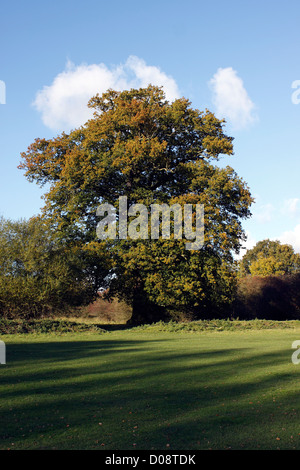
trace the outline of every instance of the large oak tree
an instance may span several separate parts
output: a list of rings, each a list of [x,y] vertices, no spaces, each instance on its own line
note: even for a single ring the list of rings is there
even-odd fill
[[[224,133],[224,123],[207,110],[203,112],[192,108],[187,98],[178,99],[171,103],[166,100],[162,89],[151,85],[146,88],[121,92],[111,90],[90,100],[89,106],[94,109],[94,117],[78,129],[50,140],[38,139],[22,154],[23,160],[20,166],[29,180],[51,185],[45,197],[44,215],[51,219],[58,231],[81,240],[81,244],[99,255],[108,254],[110,270],[110,294],[122,297],[133,305],[133,322],[155,320],[167,312],[183,311],[198,316],[217,315],[221,308],[232,301],[235,273],[233,267],[233,253],[238,252],[244,237],[241,220],[250,216],[251,195],[245,183],[229,165],[224,168],[216,164],[220,156],[233,154],[233,139]],[[130,240],[96,240],[96,227],[99,219],[95,213],[99,204],[105,202],[118,206],[118,196],[127,196],[128,204],[141,203],[147,206],[154,203],[181,204],[203,204],[205,212],[205,242],[203,248],[196,250],[185,250],[185,240]]]

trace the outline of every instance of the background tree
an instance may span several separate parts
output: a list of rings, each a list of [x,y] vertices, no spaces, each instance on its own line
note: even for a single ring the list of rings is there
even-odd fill
[[[33,218],[29,220],[13,221],[0,218],[0,315],[8,317],[20,316],[29,318],[47,315],[53,311],[58,312],[65,311],[70,307],[88,304],[96,295],[98,288],[97,280],[101,271],[101,279],[103,275],[103,267],[93,251],[77,244],[73,239],[71,244],[66,238],[60,238],[46,222],[39,218]]]
[[[257,243],[254,248],[248,250],[239,263],[239,272],[240,276],[252,275],[255,276],[285,275],[290,274],[300,273],[300,255],[296,253],[291,245],[286,244],[282,244],[278,241],[272,241],[267,239]]]
[[[46,196],[44,215],[51,219],[58,231],[76,233],[83,246],[91,246],[96,250],[103,251],[103,243],[96,242],[97,208],[100,203],[107,202],[117,206],[119,196],[128,196],[128,204],[141,203],[147,206],[153,203],[205,204],[205,246],[200,250],[189,251],[185,249],[185,240],[125,240],[107,241],[105,253],[109,254],[111,270],[110,294],[124,298],[133,305],[133,321],[150,321],[161,317],[163,311],[184,311],[199,316],[215,315],[220,313],[219,308],[231,302],[234,288],[233,252],[238,252],[244,236],[240,220],[249,217],[252,199],[247,186],[231,167],[221,168],[213,164],[223,154],[231,155],[233,151],[232,139],[223,133],[223,123],[207,110],[203,112],[191,108],[191,103],[185,98],[176,100],[172,103],[167,102],[161,88],[150,86],[143,89],[118,92],[112,90],[91,99],[89,106],[95,110],[94,117],[79,129],[51,140],[37,139],[22,156],[24,161],[20,166],[29,180],[41,184],[50,183],[51,187]]]
[[[289,320],[299,319],[300,311],[300,273],[274,276],[246,276],[239,279],[234,304],[233,303],[234,316],[240,319],[245,319],[249,320],[254,319]]]

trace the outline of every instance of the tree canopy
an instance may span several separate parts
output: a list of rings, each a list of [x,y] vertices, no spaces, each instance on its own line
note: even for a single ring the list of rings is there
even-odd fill
[[[171,103],[166,100],[162,89],[151,85],[146,88],[121,92],[110,90],[101,96],[97,95],[90,100],[89,106],[94,109],[94,117],[83,126],[67,134],[62,134],[50,140],[36,139],[22,155],[23,160],[20,165],[28,179],[42,185],[49,182],[50,188],[45,197],[44,216],[51,220],[57,231],[67,234],[100,256],[106,255],[110,271],[110,294],[122,297],[134,306],[133,318],[137,321],[145,321],[153,319],[155,308],[160,316],[163,310],[184,310],[204,316],[212,309],[231,302],[235,275],[233,267],[233,253],[238,252],[244,237],[241,220],[250,216],[251,195],[247,185],[229,165],[224,168],[216,164],[221,155],[233,155],[233,139],[224,133],[224,121],[218,119],[208,110],[202,112],[191,107],[191,103],[185,98],[178,99]],[[162,240],[97,240],[96,227],[99,220],[96,213],[99,203],[109,203],[117,207],[119,196],[126,196],[129,204],[204,204],[204,248],[189,251],[185,249],[185,240]]]
[[[48,314],[52,311],[60,312],[72,307],[87,304],[97,293],[98,276],[103,277],[104,267],[95,259],[93,254],[75,242],[70,243],[66,238],[60,237],[52,230],[48,223],[38,217],[34,217],[29,220],[11,221],[0,217],[0,311],[2,315],[9,317],[19,316],[26,317],[39,317]]]
[[[266,239],[259,242],[251,249],[246,252],[240,262],[239,272],[241,276],[251,275],[254,276],[262,276],[295,274],[300,272],[300,255],[296,253],[291,245],[286,244],[282,244],[278,241],[273,241]]]

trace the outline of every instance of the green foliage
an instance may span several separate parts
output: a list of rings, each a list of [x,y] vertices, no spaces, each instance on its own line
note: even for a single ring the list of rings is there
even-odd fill
[[[73,322],[65,320],[42,319],[34,320],[18,320],[0,319],[0,335],[13,334],[27,334],[31,333],[38,334],[44,334],[53,333],[55,334],[92,332],[93,333],[105,333],[106,331],[96,324],[88,324]]]
[[[214,331],[233,331],[256,330],[283,329],[300,328],[300,321],[285,321],[263,320],[258,319],[246,321],[244,320],[216,319],[212,320],[203,320],[180,322],[171,320],[167,322],[161,321],[150,324],[131,327],[130,330],[139,332],[140,331],[151,333],[167,332],[176,333],[192,333]],[[106,325],[94,323],[92,324],[59,319],[37,319],[29,320],[19,319],[15,320],[7,319],[0,319],[0,335],[41,334],[65,334],[69,333],[73,334],[88,333],[97,333],[101,334],[105,333],[109,334],[117,330],[111,327],[111,325]],[[119,327],[117,328],[121,331],[130,327]]]
[[[248,275],[257,276],[265,276],[276,275],[274,276],[298,273],[300,272],[300,254],[295,253],[292,245],[282,244],[278,241],[272,241],[267,239],[257,243],[254,248],[251,249],[246,252],[239,264],[239,273],[241,277]]]
[[[187,322],[181,322],[173,321],[165,322],[161,321],[150,325],[145,325],[133,327],[138,331],[143,331],[151,333],[158,332],[169,332],[180,333],[210,331],[234,331],[255,330],[278,329],[287,329],[300,327],[300,321],[285,321],[261,320],[257,319],[248,321],[241,320],[217,319],[212,320],[202,320]]]
[[[247,186],[231,167],[221,168],[213,164],[223,155],[233,154],[232,138],[223,133],[223,123],[207,110],[203,112],[191,108],[191,103],[184,97],[169,104],[160,88],[150,86],[144,89],[117,92],[112,90],[91,99],[89,106],[95,110],[94,117],[79,129],[50,140],[38,139],[22,154],[23,162],[20,166],[29,180],[41,184],[50,183],[51,187],[46,196],[45,215],[63,232],[74,233],[84,246],[91,247],[98,254],[105,253],[111,272],[110,295],[121,297],[133,306],[133,322],[152,321],[163,318],[164,310],[181,310],[188,315],[210,316],[232,302],[235,279],[232,252],[238,252],[244,236],[240,220],[250,216],[249,208],[253,200]],[[128,204],[141,203],[147,206],[153,203],[182,204],[203,204],[205,209],[205,245],[203,249],[190,251],[185,249],[185,240],[138,240],[96,241],[97,209],[99,203],[107,202],[118,208],[118,196],[127,196]]]
[[[73,306],[85,305],[96,295],[97,287],[97,277],[103,269],[98,259],[94,259],[94,254],[77,244],[74,240],[70,243],[65,237],[61,237],[55,233],[50,225],[40,218],[33,218],[28,221],[23,220],[14,222],[1,218],[0,223],[0,312],[1,316],[11,317],[20,316],[27,318],[37,317],[49,314],[52,310],[63,311]],[[94,267],[96,261],[98,262],[98,266]]]

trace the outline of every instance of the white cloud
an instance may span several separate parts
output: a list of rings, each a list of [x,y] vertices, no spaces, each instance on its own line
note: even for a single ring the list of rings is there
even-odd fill
[[[282,212],[292,217],[299,217],[300,215],[300,204],[299,206],[300,199],[298,198],[291,198],[284,201]]]
[[[172,101],[180,97],[179,89],[175,81],[172,77],[168,76],[157,67],[153,66],[146,65],[145,61],[134,56],[130,56],[126,62],[125,67],[128,71],[132,71],[135,75],[133,82],[133,87],[147,87],[150,83],[153,85],[163,86],[164,91],[166,95],[167,100]]]
[[[297,224],[294,229],[290,231],[286,231],[278,238],[280,242],[284,244],[288,244],[292,245],[296,252],[300,253],[300,224]]]
[[[58,74],[54,79],[51,85],[42,87],[44,88],[38,91],[33,106],[41,113],[44,124],[53,130],[67,130],[78,127],[83,124],[92,117],[93,111],[86,107],[89,99],[97,93],[101,94],[111,88],[120,91],[127,89],[145,87],[151,84],[163,87],[167,100],[172,101],[180,96],[178,87],[174,79],[166,74],[157,67],[147,65],[145,61],[135,56],[130,56],[124,64],[110,68],[103,64],[82,64],[76,67],[73,63],[68,62],[64,71]]]
[[[242,80],[234,69],[228,67],[226,68],[219,68],[218,70],[209,83],[213,91],[213,102],[216,108],[216,115],[220,118],[225,118],[230,121],[234,128],[239,129],[246,127],[252,123],[257,119],[254,114],[255,106],[249,97]]]
[[[260,223],[266,223],[271,221],[272,220],[272,216],[274,212],[275,208],[274,207],[271,203],[266,203],[268,204],[261,205],[256,208],[254,208],[253,213],[253,219]]]

